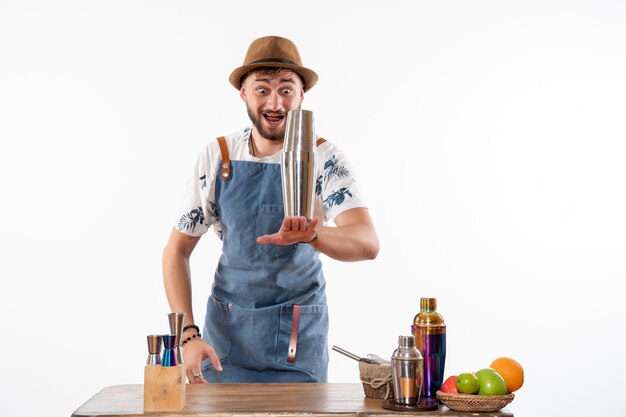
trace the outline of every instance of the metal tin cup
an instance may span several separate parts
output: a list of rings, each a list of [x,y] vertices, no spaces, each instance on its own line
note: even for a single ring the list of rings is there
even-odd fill
[[[423,358],[415,345],[415,336],[399,336],[399,346],[393,353],[391,360],[392,377],[394,389],[394,394],[396,403],[406,405],[413,405],[419,403],[422,384],[423,372]]]
[[[160,365],[161,363],[160,354],[161,356],[162,336],[160,335],[148,335],[147,338],[148,349],[149,353],[146,364],[149,365]]]
[[[182,364],[184,363],[182,351],[182,348],[180,344],[182,340],[182,336],[184,325],[185,317],[185,313],[174,312],[168,314],[168,318],[170,330],[170,333],[176,335],[176,344],[175,348],[176,354],[176,359],[178,364]]]
[[[177,340],[177,336],[174,334],[170,335],[162,335],[162,339],[164,347],[163,356],[161,363],[162,366],[176,366],[178,365],[175,348]]]
[[[316,158],[317,147],[314,126],[314,119],[312,111],[298,109],[289,111],[287,116],[281,164],[281,173],[284,208],[286,217],[305,216],[310,222],[314,213]]]

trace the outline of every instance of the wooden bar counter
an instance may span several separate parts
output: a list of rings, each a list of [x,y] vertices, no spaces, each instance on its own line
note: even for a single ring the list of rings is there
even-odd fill
[[[138,416],[151,415],[185,417],[265,417],[269,416],[330,417],[421,416],[425,417],[450,416],[513,417],[512,413],[505,408],[497,412],[472,413],[452,411],[441,405],[437,411],[415,412],[386,410],[382,408],[382,400],[366,398],[360,384],[331,383],[325,384],[302,383],[298,384],[187,384],[186,389],[187,400],[185,408],[179,412],[143,413],[143,385],[118,385],[105,388],[90,399],[73,413],[72,417],[97,417]]]

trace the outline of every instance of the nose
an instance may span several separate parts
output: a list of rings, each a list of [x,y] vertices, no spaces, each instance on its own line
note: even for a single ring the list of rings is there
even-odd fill
[[[267,109],[271,111],[277,111],[281,110],[283,106],[282,99],[281,95],[278,92],[274,91],[269,95],[267,102]]]

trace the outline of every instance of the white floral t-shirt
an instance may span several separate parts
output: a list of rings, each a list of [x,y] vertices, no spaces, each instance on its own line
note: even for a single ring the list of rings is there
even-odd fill
[[[192,236],[200,236],[208,231],[209,227],[213,226],[216,233],[221,237],[222,231],[220,220],[215,211],[215,191],[216,179],[220,172],[221,153],[217,139],[212,139],[200,154],[193,172],[188,181],[177,223],[175,229]],[[332,221],[341,213],[352,208],[366,207],[349,161],[337,146],[327,141],[317,147],[317,161],[315,214],[326,222]],[[231,161],[250,161],[271,164],[281,164],[281,152],[262,158],[250,155],[248,142],[252,128],[248,127],[225,137]]]

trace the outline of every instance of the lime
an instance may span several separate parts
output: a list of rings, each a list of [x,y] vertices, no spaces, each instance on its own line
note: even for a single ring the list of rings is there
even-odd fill
[[[479,380],[476,374],[472,373],[462,373],[457,376],[456,382],[456,386],[459,392],[465,394],[474,394],[478,392],[480,387]]]
[[[478,395],[503,395],[507,393],[507,387],[506,383],[500,374],[494,370],[490,368],[485,368],[475,372],[479,382],[479,388]]]

